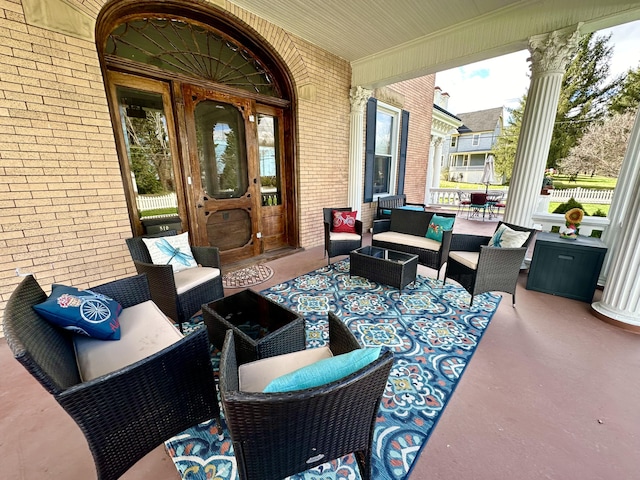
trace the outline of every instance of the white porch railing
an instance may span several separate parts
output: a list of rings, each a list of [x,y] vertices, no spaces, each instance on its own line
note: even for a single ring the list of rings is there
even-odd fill
[[[553,194],[546,196],[540,195],[537,210],[532,216],[532,222],[536,228],[542,231],[550,231],[554,227],[560,227],[565,225],[565,219],[563,214],[558,214],[548,213],[549,202],[557,201],[566,201],[573,196],[577,201],[587,203],[610,203],[613,191],[598,191],[579,188],[560,191],[560,189],[554,193],[565,192],[571,192],[566,197],[554,197]],[[458,189],[444,188],[430,189],[430,205],[437,205],[453,209],[457,209],[458,203]],[[604,232],[609,225],[610,221],[607,217],[585,216],[580,226],[579,231],[580,235],[589,236],[595,231]],[[488,193],[504,192],[506,201],[508,194],[508,189],[502,190],[497,190],[491,189]],[[598,193],[588,197],[584,192],[596,192]],[[574,196],[578,190],[581,196]],[[609,202],[604,201],[608,194]],[[595,202],[596,198],[602,200],[601,202]]]
[[[547,232],[551,231],[552,227],[560,227],[565,225],[565,218],[563,214],[543,213],[533,213],[532,218],[534,223],[534,227],[542,231]],[[584,216],[579,228],[579,234],[582,236],[591,236],[594,231],[604,232],[611,222],[607,217]]]

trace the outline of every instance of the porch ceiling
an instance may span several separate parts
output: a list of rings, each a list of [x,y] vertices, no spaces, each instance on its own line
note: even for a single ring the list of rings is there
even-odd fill
[[[530,36],[582,24],[581,32],[588,33],[604,28],[640,19],[640,0],[484,0],[269,0],[229,0],[234,4],[350,62],[352,66],[352,85],[376,87],[432,73],[524,49]]]

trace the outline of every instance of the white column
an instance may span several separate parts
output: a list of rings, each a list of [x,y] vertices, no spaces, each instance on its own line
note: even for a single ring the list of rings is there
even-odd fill
[[[608,249],[598,283],[602,285],[607,283],[612,260],[619,247],[619,239],[622,233],[627,227],[624,221],[634,194],[634,187],[640,174],[640,109],[639,108],[630,137],[628,145],[617,182],[608,216],[610,223],[604,232],[602,238]]]
[[[372,91],[359,86],[350,89],[350,100],[351,104],[350,121],[349,165],[348,202],[350,207],[358,212],[357,218],[361,217],[363,193],[363,168],[364,118],[364,113],[367,102],[372,93]]]
[[[505,221],[527,227],[532,227],[532,215],[535,211],[543,180],[563,76],[569,60],[578,43],[579,37],[577,30],[565,30],[534,36],[529,39],[531,70],[531,82],[527,97],[510,185],[509,194],[504,216]]]
[[[427,175],[425,188],[424,199],[423,203],[428,206],[431,202],[431,187],[433,180],[433,167],[435,152],[435,137],[431,136],[429,152],[429,158],[427,168]]]
[[[441,169],[442,156],[443,146],[443,137],[436,137],[435,144],[435,151],[433,159],[433,176],[431,186],[434,188],[439,188],[440,183]]]
[[[640,283],[638,279],[640,275],[640,224],[637,220],[637,216],[640,211],[640,174],[638,174],[638,165],[640,161],[640,110],[633,128],[625,158],[618,180],[621,190],[617,186],[613,201],[617,207],[608,230],[618,230],[614,235],[608,234],[606,239],[607,245],[611,238],[615,238],[615,242],[611,245],[608,254],[608,270],[607,281],[600,301],[592,304],[592,309],[599,318],[622,327],[640,332]],[[628,174],[632,181],[624,177]]]

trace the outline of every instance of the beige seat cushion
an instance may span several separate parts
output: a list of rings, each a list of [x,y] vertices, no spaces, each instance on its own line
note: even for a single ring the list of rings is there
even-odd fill
[[[88,381],[132,364],[157,352],[171,345],[183,337],[179,331],[173,324],[159,309],[152,300],[124,309],[119,316],[121,335],[120,340],[102,340],[79,335],[74,335],[74,342],[77,361],[82,381]]]
[[[479,252],[455,251],[449,251],[449,258],[450,258],[465,266],[474,270],[478,269],[477,268],[479,256]]]
[[[331,241],[344,241],[348,240],[355,241],[359,240],[361,237],[360,235],[356,233],[336,232],[330,232],[329,236]]]
[[[244,364],[239,367],[239,385],[240,391],[253,392],[262,392],[267,385],[274,379],[303,367],[310,365],[320,360],[332,357],[332,353],[328,347],[321,347],[302,350],[297,352],[261,359],[256,361]]]
[[[435,240],[419,236],[389,231],[387,232],[383,232],[373,235],[372,239],[377,241],[400,244],[435,251],[440,251],[441,243]]]
[[[219,276],[221,272],[220,269],[212,267],[195,267],[182,270],[178,272],[174,272],[174,279],[176,286],[176,293],[179,295],[201,284]]]

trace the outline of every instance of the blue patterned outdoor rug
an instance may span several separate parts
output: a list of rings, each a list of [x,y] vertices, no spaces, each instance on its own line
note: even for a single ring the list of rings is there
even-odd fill
[[[349,260],[344,260],[264,290],[263,294],[304,315],[307,329],[307,348],[322,346],[327,340],[327,311],[334,311],[351,329],[364,346],[382,346],[394,352],[395,360],[381,404],[374,436],[372,478],[378,480],[399,480],[407,478],[415,461],[437,422],[499,304],[501,296],[488,293],[476,296],[473,308],[469,308],[470,295],[459,286],[418,275],[417,280],[402,291],[355,276],[349,277]],[[218,441],[212,423],[204,423],[188,430],[166,442],[165,446],[184,480],[233,480],[237,478],[237,470],[228,431],[223,442]],[[355,456],[350,455],[288,478],[292,480],[360,480]],[[198,328],[197,322],[190,328]]]

